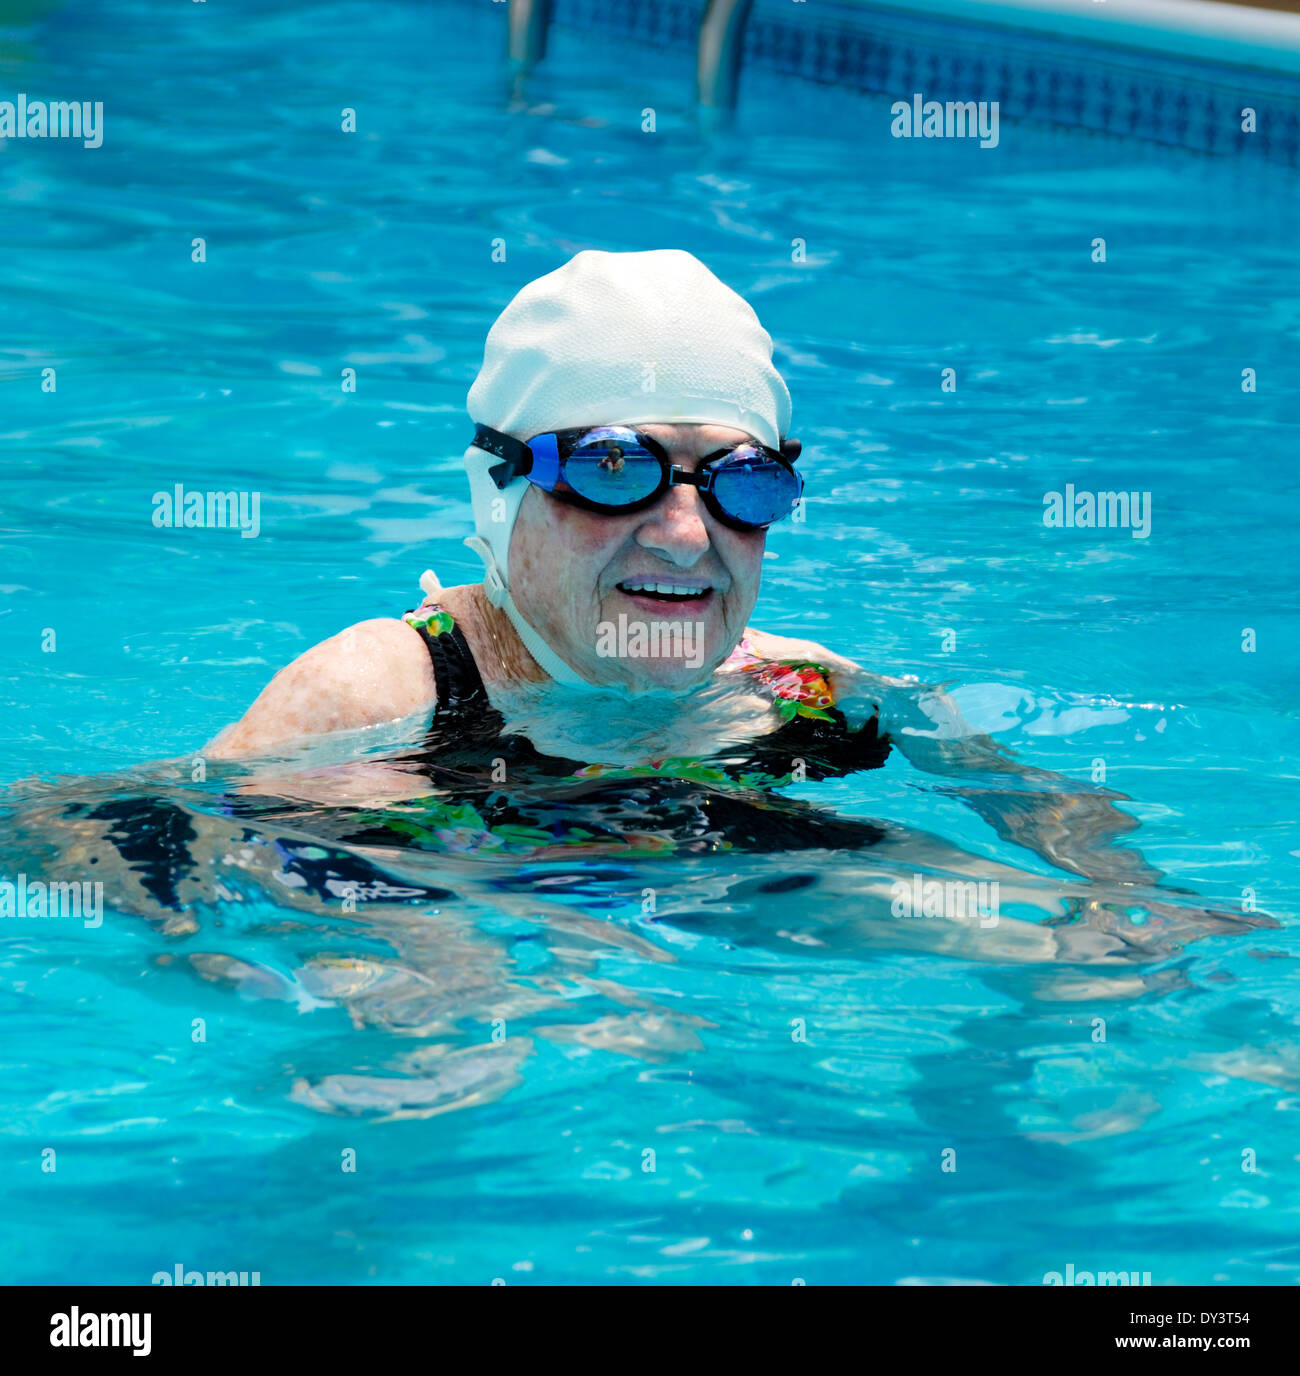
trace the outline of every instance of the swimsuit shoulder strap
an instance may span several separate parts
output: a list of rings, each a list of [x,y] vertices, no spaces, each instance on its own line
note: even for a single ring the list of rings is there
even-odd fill
[[[452,617],[443,607],[433,603],[405,612],[402,619],[420,634],[429,653],[434,673],[437,697],[433,720],[440,728],[454,718],[460,723],[477,726],[497,715],[491,705],[479,670],[465,636]]]
[[[754,747],[756,757],[767,760],[803,760],[805,779],[817,780],[884,766],[891,752],[892,743],[888,735],[880,733],[878,716],[871,717],[857,730],[852,730],[839,708],[829,708],[825,717],[797,716],[788,720],[774,733],[757,741]]]
[[[755,742],[755,757],[772,760],[785,756],[803,759],[807,778],[819,779],[853,771],[883,766],[891,750],[890,738],[879,731],[879,715],[873,715],[857,730],[852,730],[835,700],[829,668],[816,662],[771,660],[754,653],[745,636],[730,659],[764,689],[786,720],[776,732]]]

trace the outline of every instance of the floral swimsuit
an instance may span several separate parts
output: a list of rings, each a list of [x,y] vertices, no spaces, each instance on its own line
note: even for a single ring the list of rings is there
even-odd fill
[[[826,667],[809,661],[775,661],[758,655],[745,637],[726,662],[753,678],[785,720],[777,730],[707,759],[670,758],[628,768],[541,755],[523,735],[505,733],[503,717],[491,704],[466,638],[444,607],[428,603],[402,618],[424,638],[436,676],[437,704],[427,738],[415,756],[438,786],[438,795],[369,816],[373,822],[419,846],[537,856],[559,845],[635,854],[681,849],[849,847],[878,841],[879,829],[831,814],[773,792],[785,784],[826,778],[882,766],[891,749],[888,738],[879,734],[875,717],[853,732],[836,704]]]

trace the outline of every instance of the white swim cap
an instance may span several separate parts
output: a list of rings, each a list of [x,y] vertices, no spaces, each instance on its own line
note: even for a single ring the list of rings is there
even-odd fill
[[[624,253],[584,250],[560,268],[524,286],[500,315],[487,335],[483,364],[466,400],[471,419],[525,441],[538,434],[577,426],[617,423],[713,423],[741,429],[771,448],[778,448],[789,426],[791,397],[772,361],[772,341],[748,303],[688,252],[672,249]],[[530,652],[553,678],[572,685],[584,682],[519,613],[508,587],[509,540],[529,481],[521,476],[500,490],[487,472],[499,459],[473,446],[465,452],[477,535],[465,541],[483,557],[488,596],[506,611]]]

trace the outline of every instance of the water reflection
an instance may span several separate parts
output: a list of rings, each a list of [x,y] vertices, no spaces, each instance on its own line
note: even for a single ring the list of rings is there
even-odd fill
[[[420,1118],[487,1102],[517,1089],[538,1042],[620,1054],[658,1065],[690,1061],[716,1024],[646,991],[646,970],[686,960],[683,940],[746,960],[758,953],[813,980],[818,962],[871,963],[892,952],[961,959],[1026,1010],[1129,1002],[1189,989],[1193,977],[1174,957],[1191,941],[1276,925],[1267,916],[1210,910],[1186,892],[1047,877],[990,860],[923,831],[844,815],[771,794],[680,779],[523,780],[495,791],[496,827],[481,847],[478,815],[442,774],[434,782],[391,759],[282,775],[282,785],[235,768],[199,788],[170,772],[19,786],[8,805],[9,867],[60,879],[103,881],[107,909],[148,921],[162,939],[158,965],[254,999],[345,1010],[354,1028],[395,1037],[382,1068],[343,1067],[294,1080],[290,1096],[299,1104],[338,1114]],[[965,1050],[910,1055],[915,1115],[936,1130],[961,1123],[1001,1134],[1014,1129],[1007,1096],[1032,1072],[1014,1050],[988,1048],[989,1023],[961,1026]],[[922,877],[998,883],[1002,910],[995,923],[976,914],[898,917],[897,886]],[[1137,1126],[1155,1108],[1141,1098],[1094,1105],[1092,1126],[1052,1119],[1029,1127],[1031,1140],[1061,1142]],[[1283,1057],[1270,1083],[1293,1078]],[[1016,1036],[1037,1035],[1030,1019]]]

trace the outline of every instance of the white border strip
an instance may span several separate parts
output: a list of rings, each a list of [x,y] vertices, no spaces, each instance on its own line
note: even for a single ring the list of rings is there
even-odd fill
[[[1300,15],[1204,0],[878,0],[850,0],[857,8],[906,12],[920,18],[947,17],[1158,53],[1300,75]]]

